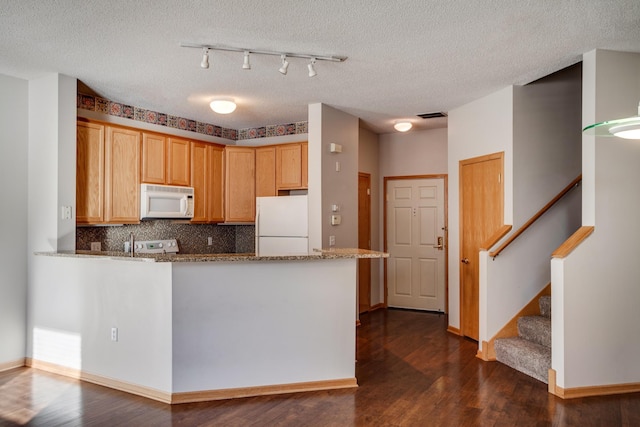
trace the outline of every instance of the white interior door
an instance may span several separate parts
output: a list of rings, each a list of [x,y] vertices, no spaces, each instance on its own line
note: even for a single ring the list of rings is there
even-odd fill
[[[407,179],[389,180],[387,184],[387,250],[390,255],[387,262],[388,307],[419,309],[444,312],[445,296],[445,223],[444,178],[426,178],[424,179]]]

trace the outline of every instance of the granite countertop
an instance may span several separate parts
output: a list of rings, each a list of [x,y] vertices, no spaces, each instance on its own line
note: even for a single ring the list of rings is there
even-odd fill
[[[253,253],[198,254],[137,254],[131,258],[127,253],[114,251],[113,252],[103,251],[81,251],[36,252],[35,255],[62,257],[89,258],[104,258],[128,261],[155,262],[224,262],[247,261],[277,261],[288,260],[286,261],[321,259],[375,258],[385,258],[389,256],[387,253],[362,249],[338,248],[333,248],[329,249],[314,249],[314,253],[309,255],[289,256],[257,256]]]

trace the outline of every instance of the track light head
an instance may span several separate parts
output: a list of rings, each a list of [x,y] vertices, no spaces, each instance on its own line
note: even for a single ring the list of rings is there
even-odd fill
[[[281,55],[282,64],[278,71],[282,74],[285,75],[287,74],[287,70],[289,65],[289,63],[286,58],[286,55],[282,54],[284,55]]]
[[[209,67],[209,48],[205,48],[207,47],[203,48],[203,55],[202,60],[200,66],[204,69],[208,69]]]
[[[312,58],[308,66],[309,74],[308,72],[309,77],[313,77],[317,75],[317,73],[315,70],[314,66],[316,62],[316,58]]]
[[[250,70],[251,68],[249,54],[250,56],[250,52],[249,51],[245,51],[244,54],[244,59],[243,63],[242,68],[246,70]]]

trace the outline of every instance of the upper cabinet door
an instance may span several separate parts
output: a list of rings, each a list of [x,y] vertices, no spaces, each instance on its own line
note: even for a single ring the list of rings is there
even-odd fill
[[[190,186],[190,166],[191,162],[190,149],[190,141],[176,138],[169,137],[168,140],[168,173],[167,184],[172,185]]]
[[[105,222],[112,223],[140,223],[140,162],[141,136],[140,132],[111,126],[107,126],[106,130],[105,153]]]
[[[223,147],[216,145],[209,145],[207,148],[207,182],[208,186],[207,195],[207,217],[209,222],[220,222],[224,221],[224,180]]]
[[[302,184],[302,188],[307,189],[308,187],[308,144],[309,143],[305,142],[301,144],[301,162]]]
[[[225,149],[225,222],[253,222],[255,218],[255,149],[251,147],[237,147],[227,146]]]
[[[144,183],[165,184],[167,179],[166,168],[166,160],[167,154],[166,150],[167,138],[162,135],[144,132],[142,136],[142,174],[141,181]]]
[[[191,141],[191,185],[194,189],[194,214],[191,222],[207,222],[207,195],[209,183],[207,179],[207,144],[202,142],[197,142]]]
[[[276,147],[276,186],[278,190],[294,189],[298,189],[302,188],[302,143],[281,144]]]
[[[90,224],[103,222],[104,218],[104,157],[105,129],[104,125],[84,122],[77,122],[77,160],[76,189],[76,223]]]
[[[256,197],[271,196],[277,196],[276,185],[276,169],[275,164],[276,148],[272,146],[256,148],[255,156],[256,168]]]

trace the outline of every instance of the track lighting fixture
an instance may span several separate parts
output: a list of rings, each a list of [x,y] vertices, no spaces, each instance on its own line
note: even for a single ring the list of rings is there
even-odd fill
[[[626,118],[606,121],[586,126],[583,130],[584,133],[600,136],[614,136],[626,139],[640,139],[640,102],[638,108],[638,116],[634,116]]]
[[[249,51],[245,51],[244,54],[244,59],[243,63],[242,68],[246,70],[250,70],[251,68],[249,54],[250,56],[250,52]]]
[[[315,71],[314,64],[316,63],[316,59],[314,58],[313,57],[308,65],[309,74],[308,72],[309,77],[313,77],[317,75],[317,72]]]
[[[347,58],[346,56],[329,56],[313,54],[297,53],[257,50],[245,48],[240,48],[217,45],[209,45],[185,43],[181,43],[182,47],[202,49],[203,55],[201,65],[202,68],[209,68],[209,51],[213,50],[237,52],[242,52],[244,55],[243,69],[250,70],[251,66],[249,58],[250,54],[280,56],[281,60],[281,65],[278,71],[285,76],[287,73],[290,58],[304,58],[309,60],[308,69],[308,73],[309,77],[313,77],[317,75],[315,68],[316,61],[344,62]]]
[[[281,58],[282,64],[278,71],[282,74],[285,75],[287,74],[287,70],[289,65],[289,63],[286,58],[286,55],[282,53]]]
[[[204,69],[208,69],[209,67],[209,48],[203,47],[203,55],[200,67]]]

